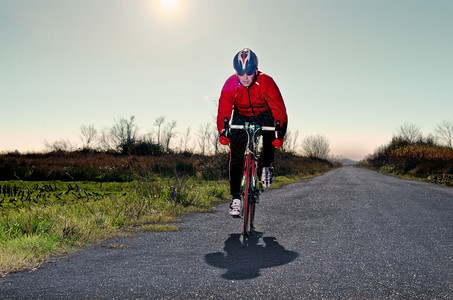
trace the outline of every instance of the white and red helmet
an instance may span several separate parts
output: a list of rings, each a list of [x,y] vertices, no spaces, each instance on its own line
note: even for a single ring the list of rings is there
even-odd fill
[[[245,74],[250,75],[254,74],[258,66],[258,59],[256,55],[251,49],[245,48],[244,49],[238,52],[235,56],[233,60],[233,64],[234,68],[239,76],[243,76]]]

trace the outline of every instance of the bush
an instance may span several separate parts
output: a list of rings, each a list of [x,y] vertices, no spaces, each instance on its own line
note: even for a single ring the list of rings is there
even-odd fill
[[[113,153],[86,151],[78,152],[55,152],[43,154],[11,155],[0,155],[0,180],[5,181],[18,179],[22,180],[71,181],[126,182],[152,174],[165,177],[172,177],[177,175],[192,176],[202,179],[214,180],[228,177],[228,155],[205,156],[196,155],[161,153],[161,155],[129,155]]]
[[[43,154],[11,155],[0,155],[0,180],[5,181],[11,180],[42,181],[84,181],[107,182],[128,182],[151,175],[162,177],[186,176],[206,180],[228,179],[228,170],[229,158],[228,154],[221,154],[208,156],[184,153],[180,154],[162,153],[158,155],[129,155],[114,153],[87,151],[78,151],[76,152],[55,152]],[[308,175],[318,172],[323,172],[335,167],[328,161],[323,159],[302,157],[288,152],[278,151],[275,156],[274,166],[276,171],[276,175],[281,176]]]
[[[420,141],[413,143],[398,137],[393,137],[392,141],[386,146],[382,147],[366,160],[362,165],[373,168],[385,173],[391,173],[401,175],[407,175],[438,183],[449,184],[453,184],[451,178],[453,167],[453,149],[449,147],[434,145],[429,139],[425,141]]]

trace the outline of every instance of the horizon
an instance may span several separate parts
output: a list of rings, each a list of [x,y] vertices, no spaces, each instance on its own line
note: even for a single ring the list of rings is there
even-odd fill
[[[194,134],[205,124],[214,122],[218,98],[224,82],[233,73],[232,58],[241,49],[248,46],[258,55],[259,70],[271,76],[280,88],[288,111],[290,132],[299,134],[300,142],[309,135],[323,135],[329,142],[332,155],[359,160],[374,152],[379,147],[389,143],[401,125],[408,123],[419,126],[424,136],[434,133],[434,127],[444,120],[452,121],[453,42],[450,38],[453,32],[453,2],[445,0],[433,2],[422,0],[319,1],[305,0],[283,2],[250,0],[220,2],[212,0],[139,0],[133,2],[122,0],[76,1],[14,1],[0,0],[0,35],[4,41],[0,47],[1,82],[0,95],[3,115],[0,121],[0,152],[43,152],[46,144],[64,139],[76,144],[80,143],[80,126],[93,125],[99,130],[112,126],[116,119],[135,116],[141,134],[151,131],[155,119],[163,115],[167,121],[177,121],[176,131],[183,135],[189,126]]]

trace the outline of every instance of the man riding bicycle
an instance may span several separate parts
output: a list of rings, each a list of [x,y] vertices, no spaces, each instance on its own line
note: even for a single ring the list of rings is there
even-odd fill
[[[252,50],[245,48],[234,55],[233,64],[236,73],[228,78],[222,89],[219,101],[217,120],[217,125],[219,132],[219,142],[223,145],[230,145],[229,179],[232,198],[229,208],[229,214],[233,216],[240,216],[241,202],[240,190],[244,164],[244,155],[247,142],[247,135],[245,131],[231,130],[231,136],[225,136],[224,123],[224,118],[230,119],[232,114],[232,124],[242,125],[246,122],[255,122],[262,126],[276,126],[276,122],[280,120],[280,129],[281,135],[277,138],[273,132],[263,132],[263,149],[260,159],[260,166],[262,170],[261,180],[263,187],[268,188],[273,184],[273,170],[271,166],[274,158],[275,147],[279,148],[283,145],[288,119],[284,102],[278,87],[272,78],[268,75],[258,71],[258,58]]]

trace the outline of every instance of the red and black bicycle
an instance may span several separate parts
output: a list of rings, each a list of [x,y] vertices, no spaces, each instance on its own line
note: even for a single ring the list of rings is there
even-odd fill
[[[247,122],[243,125],[228,124],[228,119],[226,117],[224,123],[224,127],[227,132],[231,129],[243,130],[247,133],[248,139],[245,154],[244,172],[241,187],[242,204],[241,215],[243,222],[242,235],[249,235],[251,230],[254,229],[254,220],[256,207],[256,203],[258,203],[262,188],[262,185],[258,176],[258,156],[257,152],[261,136],[263,131],[269,131],[276,132],[276,127],[264,126],[254,123],[249,123]],[[277,128],[279,127],[279,123],[277,120]]]

